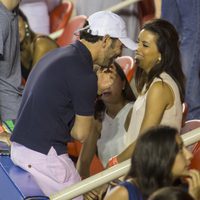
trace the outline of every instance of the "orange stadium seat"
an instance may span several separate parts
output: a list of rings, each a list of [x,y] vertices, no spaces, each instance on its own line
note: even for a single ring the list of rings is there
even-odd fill
[[[80,153],[82,144],[78,141],[74,140],[76,141],[70,142],[67,144],[67,150],[69,155],[76,164],[76,162]],[[101,162],[97,156],[95,155],[91,163],[90,168],[90,175],[93,175],[102,171],[104,168]]]
[[[73,3],[69,1],[68,2],[64,2],[60,4],[56,7],[50,12],[50,33],[57,31],[65,27],[69,20],[71,16],[73,9]]]

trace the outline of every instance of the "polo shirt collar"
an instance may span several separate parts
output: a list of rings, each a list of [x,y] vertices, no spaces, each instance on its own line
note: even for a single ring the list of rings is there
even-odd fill
[[[17,14],[16,13],[16,12],[9,11],[0,1],[0,7],[5,13],[7,15],[12,19],[14,19]]]

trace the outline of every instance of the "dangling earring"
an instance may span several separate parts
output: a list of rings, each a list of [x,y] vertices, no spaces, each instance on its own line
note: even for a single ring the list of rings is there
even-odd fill
[[[156,60],[156,64],[159,64],[161,61],[161,57],[158,57],[157,62]]]
[[[25,25],[25,30],[26,34],[25,32],[26,37],[29,37],[30,35],[29,27],[27,23]]]

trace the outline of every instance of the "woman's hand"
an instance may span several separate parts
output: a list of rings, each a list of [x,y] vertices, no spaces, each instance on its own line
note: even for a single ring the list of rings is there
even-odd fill
[[[103,197],[108,188],[109,185],[107,184],[105,184],[101,186],[97,188],[96,188],[93,190],[85,194],[84,195],[84,200],[99,200],[103,199]]]
[[[98,94],[102,94],[104,90],[108,89],[113,83],[116,77],[116,68],[113,66],[112,66],[108,68],[102,68],[104,69],[100,68],[98,69],[96,75],[97,73],[98,81]]]
[[[188,191],[191,196],[196,200],[200,200],[200,172],[196,170],[192,169],[193,170],[190,170],[186,179],[188,183],[189,187],[189,191]]]
[[[84,195],[84,200],[96,200],[100,199],[100,198],[97,191],[95,189],[85,194]]]

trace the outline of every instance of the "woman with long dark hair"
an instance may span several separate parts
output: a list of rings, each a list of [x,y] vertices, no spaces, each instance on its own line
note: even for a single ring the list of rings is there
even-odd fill
[[[138,46],[136,52],[135,59],[138,66],[136,71],[136,75],[135,79],[136,83],[136,87],[139,95],[135,103],[134,103],[131,120],[126,140],[130,145],[125,151],[114,157],[119,162],[120,162],[130,158],[134,149],[135,141],[144,131],[151,127],[158,125],[170,125],[180,130],[182,119],[182,104],[184,100],[185,90],[185,78],[181,67],[181,63],[179,45],[179,39],[178,34],[172,24],[162,19],[154,19],[154,20],[147,22],[143,27],[138,36]]]
[[[90,165],[95,154],[96,151],[104,167],[106,168],[109,158],[123,151],[127,146],[125,142],[125,138],[128,127],[128,120],[130,123],[130,116],[129,114],[135,100],[135,97],[127,79],[122,69],[118,63],[114,62],[114,67],[116,70],[116,78],[112,86],[104,91],[97,99],[95,105],[95,120],[93,126],[93,133],[91,133],[89,137],[83,145],[81,153],[79,157],[78,164],[78,169],[82,177],[86,178],[90,175],[89,173]]]
[[[35,64],[48,52],[58,47],[58,46],[54,40],[53,40],[49,37],[45,35],[37,34],[30,29],[29,23],[27,18],[21,10],[19,10],[19,28],[20,46],[22,73],[22,75],[25,80],[27,79],[30,72]]]
[[[154,192],[160,188],[168,186],[176,186],[183,187],[187,192],[187,187],[189,193],[196,200],[200,199],[200,175],[198,171],[194,170],[189,170],[189,166],[191,161],[192,155],[185,147],[181,138],[178,133],[177,129],[166,126],[158,126],[150,129],[138,138],[136,145],[133,155],[132,154],[131,166],[130,170],[126,177],[126,180],[110,192],[104,200],[121,200],[119,199],[128,200],[145,200]]]

